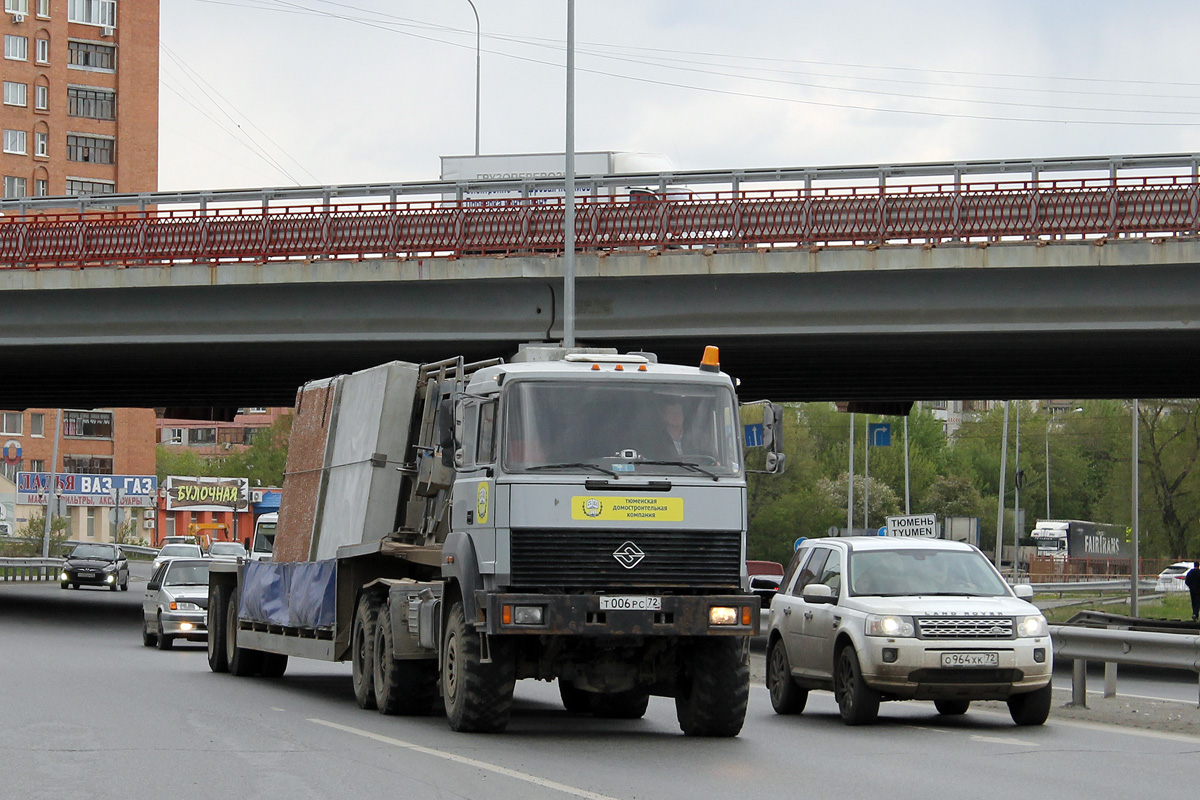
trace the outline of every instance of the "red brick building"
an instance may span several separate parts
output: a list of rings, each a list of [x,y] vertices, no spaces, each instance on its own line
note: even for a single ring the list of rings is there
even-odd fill
[[[158,183],[158,114],[159,0],[6,0],[0,27],[5,44],[2,64],[3,100],[0,110],[3,145],[0,158],[4,197],[155,191]]]

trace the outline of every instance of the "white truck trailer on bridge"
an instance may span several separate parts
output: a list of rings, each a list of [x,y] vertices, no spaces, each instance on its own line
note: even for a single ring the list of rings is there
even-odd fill
[[[212,566],[208,613],[210,668],[240,675],[281,675],[290,655],[350,662],[358,705],[390,714],[429,714],[440,699],[453,730],[491,732],[506,728],[516,679],[557,680],[565,708],[607,717],[640,718],[651,695],[674,697],[681,729],[689,735],[732,736],[741,730],[749,692],[748,637],[759,630],[758,599],[746,590],[746,479],[740,413],[732,381],[717,365],[714,347],[699,368],[659,364],[651,355],[528,346],[511,362],[464,363],[461,358],[423,366],[396,361],[352,375],[306,384],[299,392],[273,561]],[[777,406],[762,405],[769,471],[781,471]]]

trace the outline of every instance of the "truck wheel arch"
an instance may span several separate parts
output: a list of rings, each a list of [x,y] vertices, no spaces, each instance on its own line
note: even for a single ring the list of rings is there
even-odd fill
[[[483,621],[475,600],[477,590],[483,587],[478,565],[478,561],[473,543],[465,533],[456,532],[449,535],[442,548],[443,557],[442,574],[446,582],[443,601],[443,622],[453,601],[449,599],[451,591],[457,591],[458,597],[462,600],[467,623],[474,624]]]

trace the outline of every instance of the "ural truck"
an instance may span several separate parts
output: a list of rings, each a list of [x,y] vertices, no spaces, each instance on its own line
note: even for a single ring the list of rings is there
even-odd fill
[[[1038,520],[1031,534],[1036,544],[1038,557],[1051,557],[1056,563],[1064,564],[1070,559],[1086,559],[1129,562],[1130,553],[1126,526],[1077,520]]]
[[[720,371],[715,347],[707,349],[699,368],[661,364],[650,354],[528,346],[511,361],[465,362],[460,358],[424,365],[396,362],[303,386],[298,394],[272,561],[213,565],[210,574],[208,660],[212,671],[279,676],[292,656],[350,662],[357,704],[388,714],[429,714],[443,707],[451,729],[468,733],[505,730],[517,679],[555,680],[566,710],[612,718],[640,718],[651,695],[674,698],[680,727],[686,735],[734,736],[743,724],[749,692],[748,642],[759,626],[759,599],[746,589],[746,485],[743,421],[731,378]],[[747,406],[761,411],[768,473],[782,471],[779,406]]]

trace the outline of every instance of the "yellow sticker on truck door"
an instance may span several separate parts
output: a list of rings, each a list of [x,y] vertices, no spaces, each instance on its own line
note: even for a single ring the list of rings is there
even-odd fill
[[[602,496],[573,496],[571,507],[573,520],[619,521],[651,521],[680,522],[684,520],[684,500],[680,497],[624,497]]]

